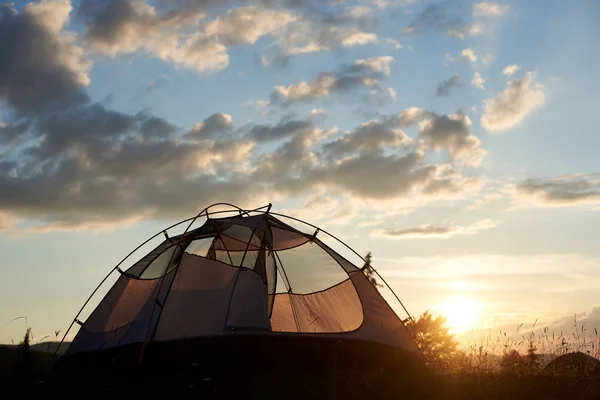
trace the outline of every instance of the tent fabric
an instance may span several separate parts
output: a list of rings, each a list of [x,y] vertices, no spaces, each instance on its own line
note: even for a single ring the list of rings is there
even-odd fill
[[[103,349],[141,342],[145,339],[147,332],[156,322],[158,314],[153,316],[153,324],[149,324],[152,315],[155,302],[164,299],[164,286],[168,286],[175,274],[171,273],[159,279],[151,280],[141,280],[122,275],[81,327],[78,333],[68,349],[67,354],[77,352]]]
[[[305,336],[324,335],[384,344],[412,352],[420,352],[402,321],[358,267],[347,260],[318,238],[318,231],[302,232],[269,214],[243,215],[226,218],[209,218],[202,227],[167,239],[124,272],[84,323],[68,350],[70,354],[150,341],[163,342],[251,333],[257,335],[298,335]]]
[[[194,256],[184,253],[174,281],[164,305],[160,322],[154,340],[172,340],[223,334],[226,323],[227,310],[234,284],[234,280],[238,269],[215,260]]]
[[[363,313],[361,303],[351,281],[348,279],[341,283],[323,291],[306,295],[284,293],[275,295],[274,308],[271,318],[272,330],[282,332],[324,333],[347,332],[358,329],[363,320]]]

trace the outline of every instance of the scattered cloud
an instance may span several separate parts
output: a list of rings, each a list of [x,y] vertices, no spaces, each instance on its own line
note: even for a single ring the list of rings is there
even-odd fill
[[[215,139],[232,131],[233,127],[231,115],[223,113],[215,113],[198,123],[194,124],[192,128],[186,137],[192,139]]]
[[[411,144],[412,140],[400,129],[395,128],[393,123],[389,121],[381,121],[371,120],[361,125],[352,131],[348,132],[334,141],[323,145],[321,150],[331,159],[342,159],[347,156],[358,153],[373,152],[378,152],[386,148],[402,147]]]
[[[357,27],[355,20],[350,24],[347,23],[348,19],[320,21],[314,16],[302,18],[287,26],[278,40],[284,54],[291,55],[327,51],[337,47],[351,47],[378,42],[378,36],[374,33],[366,32]]]
[[[372,232],[372,236],[394,239],[436,238],[441,239],[447,239],[459,235],[474,235],[484,230],[488,230],[497,226],[495,222],[489,219],[485,219],[472,224],[463,226],[457,225],[423,225],[407,228],[395,229],[391,228],[381,229],[377,229]]]
[[[589,204],[600,205],[600,178],[596,175],[571,175],[569,176],[563,176],[551,179],[528,179],[518,184],[516,189],[522,200],[526,201],[525,205],[533,201],[535,204],[560,207],[579,206]]]
[[[464,87],[464,84],[462,83],[458,74],[456,74],[445,80],[437,84],[436,91],[436,97],[446,97],[451,95],[454,89]]]
[[[311,133],[315,127],[311,120],[285,120],[273,125],[254,125],[246,135],[250,139],[252,139],[258,142],[264,142],[275,141],[301,135],[305,132]]]
[[[322,109],[312,109],[311,112],[311,117],[315,118],[324,117],[327,115],[326,111]]]
[[[399,41],[395,39],[389,38],[387,38],[383,40],[383,44],[388,45],[393,47],[397,50],[404,48],[404,45]],[[413,48],[410,46],[408,46],[408,48]]]
[[[10,197],[0,195],[0,212],[40,221],[36,231],[51,229],[83,229],[87,220],[91,221],[90,229],[109,229],[92,222],[101,219],[110,225],[142,215],[146,218],[167,218],[179,216],[184,210],[215,201],[261,202],[266,199],[256,195],[258,187],[269,191],[271,198],[283,198],[315,192],[332,193],[361,201],[393,201],[421,193],[426,197],[460,193],[471,185],[469,178],[463,176],[459,165],[425,162],[425,149],[415,150],[411,147],[412,140],[400,129],[434,114],[421,109],[412,108],[365,123],[332,140],[339,132],[337,128],[319,129],[314,125],[319,119],[310,114],[305,120],[284,118],[276,124],[247,124],[235,129],[230,115],[222,113],[213,114],[186,132],[165,120],[145,112],[134,114],[121,113],[96,103],[86,103],[51,116],[32,121],[29,134],[35,139],[24,144],[24,152],[0,159],[0,193],[10,193]],[[437,149],[445,148],[461,157],[466,148],[460,132],[449,124],[447,135],[456,139],[443,138],[443,127],[423,128],[421,139]],[[187,196],[172,196],[176,192]]]
[[[482,90],[486,87],[484,85],[486,81],[479,72],[475,72],[473,78],[471,82],[473,86],[474,86],[479,89],[483,89]]]
[[[506,67],[505,67],[503,71],[503,74],[509,76],[511,76],[517,72],[521,69],[521,66],[517,65],[510,65]]]
[[[85,0],[81,3],[79,12],[86,24],[86,40],[92,50],[114,57],[119,54],[128,54],[143,50],[163,60],[201,72],[212,72],[221,70],[229,65],[228,47],[253,44],[263,36],[278,34],[283,27],[296,19],[290,11],[272,9],[256,6],[246,6],[233,9],[200,26],[200,22],[206,17],[202,7],[188,5],[171,8],[166,12],[160,12],[157,8],[143,0],[111,0],[101,3],[94,0]],[[197,30],[193,35],[187,32],[192,29]]]
[[[466,48],[461,51],[461,57],[465,60],[469,62],[474,63],[477,61],[477,57],[473,50],[470,48]]]
[[[460,113],[445,115],[439,115],[432,113],[431,117],[421,122],[419,130],[419,136],[429,148],[439,151],[443,149],[447,150],[450,155],[452,160],[462,159],[474,165],[479,164],[486,153],[481,147],[481,140],[471,133],[470,128],[472,124],[470,118],[464,114]]]
[[[492,2],[480,2],[473,5],[473,11],[474,17],[480,17],[499,16],[503,15],[510,7],[496,3]]]
[[[379,85],[379,79],[386,77],[390,74],[390,66],[393,61],[393,57],[389,56],[366,59],[360,59],[351,64],[344,64],[335,72],[323,72],[314,80],[310,82],[300,82],[292,84],[288,86],[276,86],[270,96],[270,104],[274,105],[285,106],[299,102],[308,102],[322,97],[326,97],[333,93],[346,93],[361,88],[373,89],[377,92],[383,91]]]
[[[391,116],[387,118],[392,125],[396,127],[409,127],[421,121],[427,117],[431,115],[431,113],[425,109],[417,107],[410,107],[397,114]]]
[[[479,34],[483,31],[481,25],[471,22],[464,17],[465,13],[461,6],[457,1],[449,0],[429,4],[419,12],[415,16],[407,28],[402,32],[406,35],[423,33],[429,31],[441,31],[453,37],[464,39],[466,35],[474,36]]]
[[[353,6],[347,11],[347,15],[351,18],[356,18],[354,19],[363,18],[369,16],[372,14],[372,10],[370,7],[359,5],[355,5],[357,6]]]
[[[483,108],[483,114],[480,121],[482,126],[489,131],[495,132],[505,130],[513,127],[517,125],[528,115],[537,108],[545,103],[545,97],[542,85],[533,81],[533,72],[528,72],[520,79],[512,79],[508,81],[508,87],[502,92],[493,98],[485,100]]]
[[[54,0],[26,6],[20,13],[4,5],[0,28],[11,35],[0,35],[0,55],[26,48],[21,57],[8,57],[12,64],[0,64],[0,99],[9,108],[0,128],[0,215],[39,221],[33,230],[104,230],[123,223],[134,223],[140,218],[169,218],[211,202],[236,200],[252,205],[265,199],[257,192],[268,191],[272,198],[287,198],[317,191],[356,201],[396,201],[416,195],[440,198],[472,187],[473,181],[462,168],[468,152],[478,153],[478,143],[469,137],[469,120],[460,115],[439,115],[414,106],[395,114],[381,115],[341,133],[337,127],[316,127],[325,123],[323,110],[317,110],[304,117],[286,116],[276,123],[247,122],[236,127],[232,116],[220,111],[186,128],[146,110],[135,112],[114,110],[109,102],[92,102],[87,92],[89,64],[75,34],[64,29],[72,8],[67,0]],[[201,6],[186,14],[177,2],[170,12],[139,0],[114,0],[107,2],[82,1],[79,10],[85,24],[85,43],[96,51],[112,56],[141,50],[197,71],[217,70],[228,63],[227,48],[253,43],[267,35],[277,42],[286,35],[281,30],[303,19],[287,11],[268,9],[257,6],[236,8],[202,24],[194,33],[197,22],[205,17]],[[390,76],[393,57],[386,56],[359,60],[318,76],[314,81],[279,87],[280,102],[301,102],[335,93],[349,93],[357,89],[370,96],[395,97],[394,89],[382,87],[380,82]],[[429,161],[428,152],[447,150],[450,158],[442,162]],[[351,29],[347,22],[354,14],[332,24],[331,28],[342,30]],[[417,138],[411,139],[402,129],[420,123]],[[361,42],[360,35],[339,37],[341,45]],[[8,78],[33,85],[25,91]],[[151,91],[160,86],[158,78],[146,88]],[[184,40],[181,27],[189,28]],[[223,57],[214,63],[216,53]]]

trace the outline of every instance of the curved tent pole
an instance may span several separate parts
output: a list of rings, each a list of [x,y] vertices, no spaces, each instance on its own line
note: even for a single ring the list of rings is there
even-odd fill
[[[213,207],[220,205],[226,205],[245,213],[249,216],[248,212],[259,212],[258,210],[268,207],[270,211],[271,204],[252,210],[244,210],[237,206],[229,203],[216,203],[207,207],[194,217],[187,218],[175,223],[155,234],[139,245],[122,259],[116,266],[109,271],[109,272],[97,286],[86,300],[70,324],[62,338],[53,355],[55,357],[71,329],[89,302],[99,289],[106,281],[115,270],[119,271],[122,275],[123,271],[119,267],[130,257],[142,247],[162,233],[169,231],[169,230],[189,221],[192,221],[185,230],[184,235],[188,231],[192,224],[200,217],[202,213],[206,212],[207,217],[211,214],[218,214],[226,212],[231,212],[231,210],[222,210],[209,213],[208,210]]]
[[[138,360],[138,366],[141,365],[152,325],[152,323],[158,302],[158,298],[160,295],[164,282],[164,276],[161,280],[157,293],[157,298],[154,302],[142,346]],[[195,217],[187,219],[186,221],[190,221],[183,233],[180,235],[177,247],[181,246],[183,239],[191,227],[195,222],[204,213],[206,213],[206,218],[209,219],[209,214],[208,209],[216,205],[225,204],[241,210],[242,209],[232,204],[224,203],[216,203],[201,210]],[[179,263],[172,271],[174,275],[171,281],[163,302],[164,305],[173,283],[179,267]],[[157,328],[158,326],[162,312],[162,305],[160,313],[157,317],[156,326]],[[168,267],[171,263],[176,253],[176,251],[174,251],[167,265]],[[152,336],[154,336],[156,330],[155,330]]]
[[[184,231],[180,236],[177,246],[181,246],[183,239],[198,218],[199,218],[205,213],[207,219],[210,219],[210,214],[209,209],[221,205],[228,206],[238,210],[241,213],[245,213],[250,216],[249,212],[254,210],[245,210],[233,204],[222,202],[220,203],[215,203],[203,209],[194,217],[185,220],[190,222]],[[145,336],[138,361],[138,365],[141,365],[145,350],[146,345],[148,341],[150,330],[156,309],[157,301],[155,301],[152,310]],[[174,276],[165,295],[163,303],[165,303],[176,276]],[[157,328],[162,314],[162,308],[157,318],[156,324]],[[162,278],[158,291],[159,296],[160,295],[164,281]],[[231,212],[231,210],[222,210],[211,213],[216,214],[227,212]],[[176,274],[179,267],[179,263],[174,269],[172,273]],[[175,255],[174,251],[168,265],[172,262]],[[152,335],[154,337],[156,329]],[[269,208],[270,210],[270,203]]]
[[[227,326],[233,297],[235,295],[235,291],[242,269],[243,262],[244,262],[248,251],[257,229],[258,229],[259,222],[263,221],[266,217],[267,213],[263,213],[261,219],[255,225],[253,229],[241,260],[238,270],[237,270],[231,293],[229,297],[228,304],[225,316],[223,330],[225,330]],[[261,246],[265,239],[264,236],[262,241],[261,239]],[[229,254],[229,251],[226,247],[226,249]],[[233,261],[231,264],[233,265]]]
[[[184,232],[180,236],[177,246],[180,246],[184,237],[195,222],[199,218],[205,213],[208,220],[211,215],[234,211],[232,210],[221,210],[209,213],[209,209],[219,205],[228,206],[239,211],[240,215],[245,214],[251,217],[250,213],[269,214],[286,218],[296,221],[321,231],[341,244],[362,260],[366,261],[361,255],[336,236],[306,221],[280,213],[271,212],[272,203],[252,210],[246,210],[230,203],[221,202],[215,203],[205,208],[194,217],[185,219],[166,228],[157,233],[138,246],[114,267],[95,289],[83,305],[70,325],[62,339],[54,354],[55,357],[57,353],[73,325],[85,307],[97,291],[113,272],[116,270],[122,273],[119,266],[139,249],[157,236],[173,228],[186,222],[190,221]],[[410,319],[414,321],[413,317],[406,308],[395,292],[387,282],[375,268],[371,267],[376,274],[392,293]],[[155,302],[153,308],[149,324],[139,357],[139,364],[141,364],[151,325],[157,302]],[[164,280],[161,280],[161,287],[158,292],[160,294]],[[168,291],[165,296],[165,302],[170,290],[170,286]],[[174,251],[169,264],[176,253]],[[157,321],[157,326],[160,318],[159,314]],[[267,211],[259,211],[265,208]],[[175,273],[179,266],[175,267]],[[172,287],[173,281],[170,282]]]
[[[118,269],[118,267],[114,267],[104,278],[97,286],[84,303],[70,324],[62,338],[53,355],[53,358],[55,358],[66,337],[76,321],[78,321],[79,316],[93,296],[109,277],[114,271]]]
[[[271,202],[266,206],[261,207],[254,210],[245,210],[233,204],[224,202],[220,202],[208,206],[202,210],[194,217],[185,220],[190,222],[183,233],[180,236],[177,246],[181,246],[183,239],[198,218],[200,218],[205,212],[207,220],[210,219],[210,215],[229,212],[233,210],[221,210],[210,213],[209,210],[216,206],[228,206],[239,211],[241,216],[242,212],[249,216],[250,216],[249,212],[259,212],[260,209],[267,208],[267,214],[271,207]],[[157,301],[155,301],[152,310],[145,336],[138,361],[138,365],[141,365],[145,351],[145,348],[148,341],[153,318],[156,310]],[[174,276],[165,295],[163,302],[164,305],[176,277]],[[158,327],[162,313],[162,308],[157,318],[156,327]],[[164,279],[162,279],[157,293],[160,295],[164,281]],[[179,263],[174,269],[172,273],[176,274],[179,267]],[[175,255],[174,251],[168,265],[172,262]],[[156,333],[156,330],[153,331],[152,339]]]
[[[282,217],[287,218],[305,224],[318,230],[326,234],[344,246],[353,253],[357,256],[363,261],[366,262],[366,261],[362,256],[340,239],[325,230],[318,227],[317,226],[303,220],[293,217],[278,213],[271,213],[271,214]],[[399,303],[410,320],[414,320],[412,316],[399,298],[395,292],[383,277],[377,271],[374,267],[371,267],[377,275],[393,294],[395,298]]]
[[[79,317],[89,302],[98,290],[115,270],[122,272],[119,267],[131,256],[142,247],[162,233],[190,220],[194,217],[185,219],[170,226],[157,233],[149,238],[133,250],[118,263],[104,278],[97,286],[90,295],[77,313],[67,329],[55,351],[53,357],[56,357],[58,351],[62,345],[68,334]]]

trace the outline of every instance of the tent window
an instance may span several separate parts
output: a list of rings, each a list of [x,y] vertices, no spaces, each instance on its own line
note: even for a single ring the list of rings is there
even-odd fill
[[[276,252],[280,262],[279,266],[287,279],[293,293],[306,294],[324,290],[348,279],[348,275],[335,259],[322,248],[318,244],[309,242],[301,246]],[[278,284],[277,292],[282,292],[286,290]]]
[[[215,237],[209,237],[207,238],[203,238],[192,241],[188,246],[185,251],[186,253],[197,256],[206,257]]]
[[[173,245],[160,254],[140,275],[140,279],[154,279],[165,275],[170,272],[176,267],[180,260],[182,251],[181,250],[181,246],[177,245]]]
[[[263,234],[262,230],[240,225],[233,225],[220,234],[223,245],[230,251],[245,251],[247,248],[255,250],[259,249],[261,245]]]

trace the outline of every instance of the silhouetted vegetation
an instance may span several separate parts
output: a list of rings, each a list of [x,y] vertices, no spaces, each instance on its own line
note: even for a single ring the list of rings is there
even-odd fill
[[[372,258],[372,254],[370,250],[366,255],[365,258],[365,262],[362,268],[363,272],[373,286],[377,289],[382,287],[384,286],[377,281],[376,273],[371,264]]]
[[[263,371],[249,369],[242,374],[194,372],[180,375],[168,374],[168,367],[157,377],[133,373],[125,379],[120,375],[112,380],[104,376],[91,375],[84,379],[57,381],[46,375],[51,354],[33,350],[44,347],[31,344],[32,334],[29,328],[18,346],[0,348],[0,381],[3,385],[3,398],[28,398],[39,395],[70,394],[89,390],[116,398],[146,395],[153,398],[159,395],[211,398],[259,397],[265,399],[284,398],[288,399],[345,398],[464,400],[489,399],[600,400],[600,370],[590,355],[597,355],[599,342],[598,332],[586,336],[587,328],[576,325],[578,334],[553,334],[547,329],[521,334],[522,324],[513,333],[501,332],[494,337],[491,330],[479,333],[479,340],[462,347],[448,330],[445,319],[427,312],[406,324],[426,358],[428,369],[410,368],[394,371],[384,368],[370,368],[365,371],[342,367],[324,372],[307,369],[294,369],[294,360],[290,360],[291,370]],[[15,369],[2,369],[2,362],[19,362],[26,351],[29,356],[32,373],[15,375]],[[551,360],[560,361],[551,369]]]
[[[461,359],[456,339],[450,334],[444,317],[438,316],[434,318],[430,312],[426,311],[416,320],[409,320],[406,325],[413,338],[423,353],[427,364],[433,368],[440,371],[447,371],[455,367],[455,364]]]

